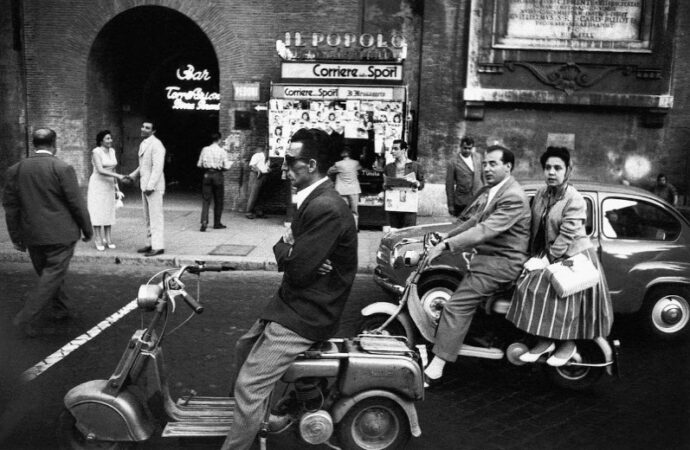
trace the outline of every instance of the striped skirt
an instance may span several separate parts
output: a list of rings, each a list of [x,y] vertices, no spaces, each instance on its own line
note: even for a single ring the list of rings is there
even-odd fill
[[[594,249],[589,249],[584,252],[599,270],[601,276],[599,284],[591,288],[566,297],[559,297],[551,285],[546,270],[525,271],[518,280],[511,304],[506,316],[516,327],[530,334],[552,339],[565,340],[589,339],[608,336],[613,322],[613,309],[604,273]]]

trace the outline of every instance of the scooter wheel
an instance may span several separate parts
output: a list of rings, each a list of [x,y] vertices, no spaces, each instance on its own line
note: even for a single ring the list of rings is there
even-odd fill
[[[363,400],[353,406],[338,425],[338,434],[342,448],[362,450],[378,450],[401,449],[405,447],[411,436],[410,428],[407,416],[400,406],[391,399],[380,397],[372,397]]]
[[[134,443],[91,440],[82,434],[76,427],[76,421],[68,409],[63,409],[59,417],[58,421],[57,440],[58,448],[62,450],[121,450],[134,448]]]
[[[602,367],[593,367],[573,365],[565,365],[560,367],[555,367],[545,366],[547,371],[548,376],[555,385],[566,389],[580,391],[586,390],[596,383],[606,370]],[[571,361],[582,364],[593,363],[600,363],[604,361],[603,355],[594,342],[590,341],[577,341],[577,352],[574,356]]]

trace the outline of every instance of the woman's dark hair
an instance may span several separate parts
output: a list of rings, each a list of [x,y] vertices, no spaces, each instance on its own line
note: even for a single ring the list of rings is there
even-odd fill
[[[564,147],[549,146],[544,153],[540,156],[540,162],[543,169],[545,168],[546,161],[551,157],[556,157],[562,160],[565,164],[566,168],[570,167],[570,154],[568,149]]]
[[[102,130],[97,133],[96,140],[97,146],[100,146],[102,143],[106,135],[112,134],[110,130]]]

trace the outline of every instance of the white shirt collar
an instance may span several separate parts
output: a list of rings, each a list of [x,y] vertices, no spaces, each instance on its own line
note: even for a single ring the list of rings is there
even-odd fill
[[[295,195],[297,209],[299,209],[301,205],[311,193],[314,189],[329,179],[325,175],[324,177],[305,188],[299,191]]]
[[[461,158],[466,164],[473,172],[475,170],[473,162],[472,154],[471,154],[466,157],[461,154],[459,155]]]
[[[506,178],[496,185],[490,188],[488,194],[487,200],[484,209],[486,209],[496,194],[499,189],[508,181],[511,176],[512,175],[507,175]]]

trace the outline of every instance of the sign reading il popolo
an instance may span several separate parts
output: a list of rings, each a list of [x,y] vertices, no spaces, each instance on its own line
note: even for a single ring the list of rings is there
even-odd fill
[[[289,79],[339,80],[388,81],[402,81],[402,65],[389,63],[348,63],[350,64],[315,62],[282,62],[281,71],[282,78]]]

